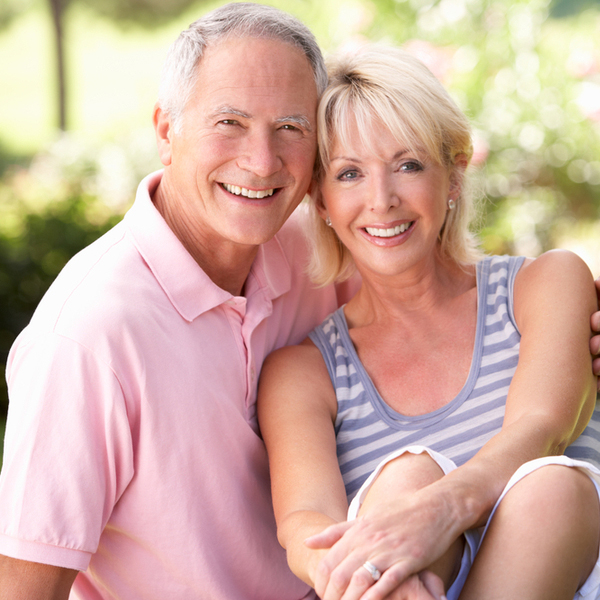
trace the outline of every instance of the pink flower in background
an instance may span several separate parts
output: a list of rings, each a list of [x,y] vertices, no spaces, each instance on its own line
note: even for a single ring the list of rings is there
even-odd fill
[[[573,76],[580,79],[596,74],[600,72],[600,58],[597,53],[595,53],[590,50],[575,50],[570,53],[567,62],[567,71]]]
[[[474,132],[473,139],[473,155],[471,160],[471,164],[475,166],[479,166],[485,163],[489,155],[490,150],[489,145],[486,139],[481,136],[478,132]]]
[[[584,115],[589,119],[595,121],[600,122],[600,84],[588,81],[586,81],[581,84],[580,92],[576,100],[577,104]]]

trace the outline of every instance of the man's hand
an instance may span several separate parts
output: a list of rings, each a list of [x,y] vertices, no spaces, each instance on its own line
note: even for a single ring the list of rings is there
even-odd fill
[[[593,371],[596,376],[600,376],[600,335],[595,335],[590,341],[590,350],[595,357],[593,361]],[[591,320],[591,327],[593,332],[600,334],[600,311],[593,313]],[[595,282],[597,295],[600,303],[600,276]],[[600,392],[600,379],[598,382],[598,389]]]

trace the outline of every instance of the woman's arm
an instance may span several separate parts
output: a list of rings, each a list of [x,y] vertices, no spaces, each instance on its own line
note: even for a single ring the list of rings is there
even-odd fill
[[[472,524],[479,525],[484,522],[509,478],[521,464],[537,457],[563,453],[566,447],[579,436],[587,424],[595,407],[596,383],[589,361],[589,318],[597,306],[591,274],[585,263],[574,254],[564,251],[551,251],[524,265],[516,278],[514,294],[514,311],[521,338],[518,366],[509,389],[502,431],[488,442],[473,459],[457,470],[457,477],[469,481],[467,475],[472,475],[472,484],[480,488],[477,482],[481,481],[490,496],[486,499],[483,491],[475,490],[480,504],[474,509],[479,518]]]
[[[383,598],[402,579],[425,568],[441,555],[462,532],[485,522],[509,478],[521,464],[538,457],[562,452],[584,429],[594,408],[596,383],[592,373],[589,354],[589,321],[591,313],[597,310],[591,274],[584,262],[569,252],[554,251],[526,264],[517,276],[515,284],[515,315],[522,335],[518,367],[509,390],[503,429],[480,450],[474,458],[439,481],[415,493],[410,501],[403,501],[396,511],[381,518],[358,521],[354,524],[334,526],[309,541],[311,547],[320,548],[333,546],[319,566],[316,589],[326,600],[342,597],[330,584],[332,573],[338,585],[348,586],[355,571],[367,560],[374,562],[385,575],[362,597],[366,600]],[[431,525],[431,514],[437,515],[435,526]]]
[[[337,403],[332,384],[320,352],[310,340],[298,346],[284,348],[271,354],[264,363],[259,386],[258,409],[260,429],[268,451],[274,507],[278,531],[278,539],[287,552],[288,562],[293,572],[310,585],[314,586],[314,570],[325,551],[311,550],[304,543],[305,539],[332,524],[346,519],[347,505],[345,490],[337,460],[334,422],[337,410]]]

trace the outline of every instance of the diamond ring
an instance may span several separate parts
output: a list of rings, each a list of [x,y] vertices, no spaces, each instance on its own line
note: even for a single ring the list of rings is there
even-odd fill
[[[379,580],[381,576],[381,572],[370,561],[367,561],[361,566],[368,571],[374,581],[378,581]]]

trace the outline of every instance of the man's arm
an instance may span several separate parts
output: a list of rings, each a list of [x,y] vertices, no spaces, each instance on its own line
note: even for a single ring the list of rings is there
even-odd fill
[[[44,564],[20,560],[0,555],[0,600],[68,600],[70,590],[78,571]]]
[[[596,376],[600,376],[600,335],[596,335],[590,339],[590,347],[592,354],[596,356],[593,362],[593,371]],[[591,326],[593,331],[600,334],[600,311],[593,313],[591,320]],[[595,282],[597,295],[600,303],[600,276]],[[600,391],[600,379],[598,382],[598,391]]]

